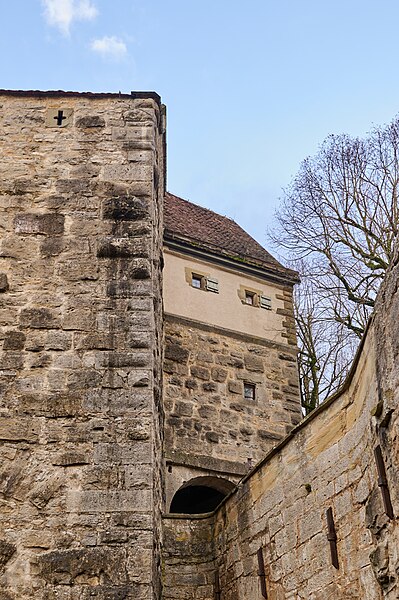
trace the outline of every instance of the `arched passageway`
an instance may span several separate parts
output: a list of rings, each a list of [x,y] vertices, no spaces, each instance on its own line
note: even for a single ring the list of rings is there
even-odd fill
[[[232,482],[222,478],[206,476],[208,477],[197,477],[185,483],[174,495],[170,507],[170,513],[199,514],[210,512],[216,508],[235,486]]]

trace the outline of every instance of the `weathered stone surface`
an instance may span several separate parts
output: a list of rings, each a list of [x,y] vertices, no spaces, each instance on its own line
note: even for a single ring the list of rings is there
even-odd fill
[[[181,363],[185,363],[189,356],[189,349],[185,348],[178,344],[173,344],[167,343],[165,347],[165,351],[164,352],[165,358],[173,361]]]
[[[64,231],[64,221],[65,219],[64,215],[52,213],[43,214],[24,213],[26,214],[18,214],[14,219],[15,232],[21,234],[43,234],[47,235],[62,234]]]
[[[94,548],[95,549],[57,551],[48,553],[38,557],[37,562],[38,575],[44,579],[49,583],[54,584],[70,585],[74,583],[87,584],[95,585],[101,582],[101,577],[104,576],[113,584],[119,584],[127,581],[127,575],[124,567],[126,556],[126,552],[120,549]]]
[[[4,339],[3,350],[22,350],[25,344],[26,336],[23,332],[13,330],[7,332]]]
[[[292,350],[292,361],[278,359],[282,351],[280,344],[254,344],[253,337],[245,341],[215,330],[212,336],[206,335],[198,323],[191,322],[187,325],[170,318],[166,319],[165,328],[164,397],[167,422],[165,429],[166,457],[183,450],[186,463],[194,465],[198,455],[212,457],[216,464],[219,459],[222,473],[224,461],[234,460],[235,469],[239,463],[245,472],[248,468],[248,459],[257,462],[286,435],[286,426],[290,429],[300,420],[299,394],[298,388],[293,396],[292,411],[288,409],[283,389],[297,377],[295,354]],[[255,402],[244,399],[244,381],[253,382],[256,386]],[[174,472],[167,476],[171,489],[180,483]],[[276,389],[282,393],[279,399],[272,397]],[[284,347],[284,356],[290,356],[290,350]],[[269,376],[273,376],[273,386],[269,382]],[[256,436],[257,430],[265,434]]]
[[[16,551],[16,546],[2,539],[0,539],[0,574],[8,562],[14,554]]]
[[[83,129],[88,128],[101,128],[105,127],[105,119],[97,115],[87,115],[87,116],[79,118],[76,122],[76,126]]]
[[[146,199],[138,198],[134,196],[122,196],[108,199],[103,202],[103,218],[107,219],[127,221],[135,221],[148,218],[149,212],[148,202]]]
[[[56,316],[52,310],[45,308],[30,308],[21,310],[20,319],[20,323],[21,327],[27,328],[40,329],[52,329],[58,327],[58,320]]]
[[[113,136],[115,124],[122,130],[134,128],[130,117],[125,123],[123,115],[136,111],[139,118],[143,100],[127,96],[42,95],[10,96],[0,92],[1,116],[0,122],[1,258],[0,291],[7,302],[0,311],[0,600],[160,600],[160,591],[152,583],[158,580],[161,496],[160,365],[162,332],[160,255],[163,181],[163,135],[158,127],[160,106],[152,100],[146,108],[145,135],[139,138],[152,147],[139,156],[124,145],[138,136]],[[46,114],[66,108],[74,115],[62,129],[43,127]]]
[[[138,257],[148,258],[150,251],[149,241],[140,237],[141,238],[117,238],[113,237],[102,240],[100,242],[97,254],[99,258],[115,258]]]
[[[34,443],[38,441],[40,425],[38,422],[33,422],[26,418],[16,418],[0,417],[0,440],[6,441],[23,442]]]
[[[194,600],[201,585],[208,582],[211,589],[203,595],[211,599],[217,590],[216,579],[225,600],[243,600],[260,597],[258,550],[263,549],[268,597],[278,600],[300,598],[315,600],[333,599],[396,600],[399,588],[399,531],[396,517],[399,497],[396,483],[399,475],[398,434],[398,361],[397,327],[399,260],[397,260],[378,298],[377,308],[349,381],[339,394],[296,428],[286,440],[253,469],[215,514],[207,518],[164,518],[164,579],[164,598]],[[278,440],[279,436],[274,419],[278,407],[274,403],[274,411],[262,428],[250,427],[251,419],[246,417],[233,440],[242,436],[248,448],[253,437]],[[332,567],[326,513],[331,508],[335,524],[339,569]],[[275,371],[276,362],[271,361],[265,371],[278,386],[278,398],[293,394],[294,382],[289,379],[282,385]],[[378,477],[374,453],[377,444],[381,447],[387,481]],[[390,493],[394,516],[389,515],[382,496],[384,489]],[[203,415],[207,423],[214,423],[210,412]],[[246,407],[236,399],[237,414]],[[285,352],[281,359],[286,364],[293,363]],[[229,420],[225,410],[224,419]]]

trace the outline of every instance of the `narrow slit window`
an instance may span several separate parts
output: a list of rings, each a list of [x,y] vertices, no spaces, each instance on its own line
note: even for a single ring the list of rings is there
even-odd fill
[[[244,383],[244,398],[247,400],[255,400],[255,384],[249,383]]]

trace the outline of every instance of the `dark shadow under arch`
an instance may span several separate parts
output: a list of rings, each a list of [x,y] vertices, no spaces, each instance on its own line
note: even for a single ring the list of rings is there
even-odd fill
[[[201,514],[213,511],[228,494],[233,490],[235,486],[232,482],[222,478],[209,476],[194,478],[185,483],[175,494],[170,505],[170,513],[197,514]]]

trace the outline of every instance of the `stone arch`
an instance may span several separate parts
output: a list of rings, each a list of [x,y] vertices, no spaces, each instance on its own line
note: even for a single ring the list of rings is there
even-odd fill
[[[186,482],[177,490],[172,499],[170,507],[170,513],[195,514],[200,514],[213,511],[228,494],[235,488],[235,484],[228,480],[220,477],[210,476],[201,476],[191,479]]]

